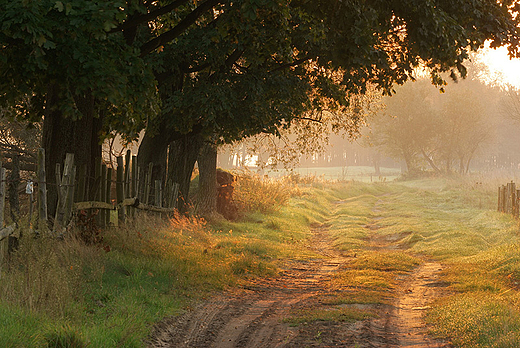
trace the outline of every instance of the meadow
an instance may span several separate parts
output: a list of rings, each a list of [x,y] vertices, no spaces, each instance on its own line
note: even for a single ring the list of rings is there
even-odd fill
[[[435,259],[447,265],[441,277],[447,285],[446,295],[433,301],[427,315],[434,335],[449,338],[457,347],[516,347],[520,345],[520,254],[517,220],[495,211],[496,182],[483,182],[481,178],[457,179],[436,178],[423,180],[368,183],[357,181],[329,181],[309,178],[275,180],[243,175],[238,182],[237,198],[242,214],[236,223],[220,219],[208,222],[196,217],[173,216],[167,219],[156,216],[140,216],[122,227],[105,231],[102,244],[87,246],[72,235],[59,242],[46,235],[35,238],[26,238],[0,275],[0,347],[143,347],[157,322],[166,317],[180,314],[204,299],[224,290],[242,286],[259,277],[275,277],[288,261],[315,257],[308,247],[312,225],[329,223],[329,232],[335,246],[346,255],[355,254],[358,259],[331,280],[331,288],[357,291],[324,298],[332,303],[383,303],[391,301],[391,293],[397,285],[396,279],[427,259]],[[391,240],[396,249],[380,253],[369,246],[370,226],[375,224],[379,237]]]

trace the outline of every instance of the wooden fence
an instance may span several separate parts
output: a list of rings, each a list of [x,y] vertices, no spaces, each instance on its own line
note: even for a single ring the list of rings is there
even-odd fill
[[[128,215],[133,216],[138,209],[161,213],[174,213],[176,204],[179,184],[168,181],[165,186],[160,180],[155,180],[152,184],[152,164],[145,170],[137,167],[137,156],[133,155],[128,150],[125,156],[117,157],[117,167],[114,169],[103,164],[100,158],[95,165],[95,174],[93,178],[87,178],[87,167],[75,168],[73,154],[67,154],[63,165],[57,163],[55,183],[48,183],[45,168],[45,154],[44,149],[39,149],[38,155],[37,180],[27,180],[25,192],[29,197],[29,226],[33,218],[33,202],[37,201],[38,223],[47,225],[55,235],[62,235],[71,223],[76,212],[81,211],[97,212],[95,217],[97,225],[101,227],[114,226],[125,220]],[[5,240],[16,232],[24,229],[16,221],[4,228],[4,210],[7,193],[6,188],[6,169],[0,167],[0,258],[3,254],[1,248],[5,248]],[[55,216],[51,217],[47,216],[47,187],[51,184],[57,185],[58,197]],[[20,169],[15,166],[10,170],[15,171]],[[94,199],[87,201],[87,196]]]
[[[501,212],[511,214],[516,218],[520,217],[519,216],[519,210],[520,190],[516,188],[516,184],[512,181],[511,182],[501,186],[498,189],[498,211]]]

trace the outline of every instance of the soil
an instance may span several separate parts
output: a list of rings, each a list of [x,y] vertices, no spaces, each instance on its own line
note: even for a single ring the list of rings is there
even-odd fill
[[[319,309],[328,306],[320,301],[320,294],[327,292],[327,279],[351,261],[355,255],[344,255],[335,249],[327,231],[327,225],[315,225],[311,247],[321,257],[303,262],[291,262],[276,279],[262,279],[240,289],[220,294],[180,316],[166,319],[157,325],[149,343],[150,348],[182,347],[207,348],[273,348],[277,347],[292,348],[319,347],[373,347],[377,348],[410,347],[420,348],[427,347],[451,347],[450,343],[441,342],[430,337],[423,316],[429,305],[443,291],[444,283],[438,279],[443,266],[436,262],[427,261],[406,276],[400,277],[398,288],[389,295],[391,304],[363,305],[352,305],[375,312],[377,316],[354,322],[318,321],[293,325],[283,320],[299,309]],[[405,236],[380,237],[377,233],[378,217],[365,227],[372,233],[367,243],[372,250],[389,250],[403,247],[398,241]],[[377,212],[377,204],[373,211]]]

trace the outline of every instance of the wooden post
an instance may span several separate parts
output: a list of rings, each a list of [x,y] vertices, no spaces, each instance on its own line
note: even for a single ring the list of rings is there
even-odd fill
[[[131,158],[131,151],[127,150],[125,158],[124,169],[125,167],[124,176],[124,189],[125,197],[123,198],[127,198],[131,191],[130,186],[130,176],[131,162],[130,164]]]
[[[138,197],[137,196],[137,179],[138,175],[137,170],[137,156],[133,155],[131,161],[131,180],[129,197],[134,198]],[[136,212],[136,208],[129,208],[132,217],[135,217]]]
[[[141,186],[143,171],[142,173],[141,167],[137,167],[137,169],[136,174],[137,172],[136,181],[136,197],[140,200],[142,200],[142,195]],[[136,164],[137,166],[137,163]]]
[[[6,170],[1,165],[1,160],[0,163],[0,229],[4,227],[4,213],[5,209],[6,187]],[[8,244],[7,238],[0,241],[0,275],[1,271],[2,265],[6,256],[7,248],[7,242]]]
[[[155,186],[155,197],[154,195],[155,201],[155,206],[161,208],[162,206],[162,184],[161,180],[155,180],[154,184]]]
[[[138,170],[137,169],[137,156],[133,155],[132,157],[131,184],[131,198],[133,198],[137,197]]]
[[[75,185],[76,170],[76,166],[72,166],[72,169],[68,178],[66,178],[67,183],[66,190],[66,201],[64,215],[64,226],[68,225],[71,220],[73,212],[74,197]]]
[[[46,224],[48,219],[47,218],[47,194],[46,183],[45,160],[45,151],[42,147],[38,151],[38,202],[39,216],[40,228]]]
[[[509,201],[510,209],[509,213],[510,213],[513,215],[515,215],[515,211],[516,193],[516,186],[514,182],[512,180],[510,184],[510,193],[508,197]]]
[[[17,155],[12,158],[12,168],[9,177],[9,197],[10,211],[11,217],[14,223],[18,224],[20,212],[19,201],[18,187],[20,183],[20,156]],[[8,254],[18,249],[19,243],[19,238],[22,238],[22,229],[18,229],[18,235],[12,235],[8,236]]]
[[[125,198],[124,189],[124,170],[123,157],[118,155],[117,160],[117,167],[116,188],[117,200],[117,204],[121,203],[124,199]],[[119,218],[123,223],[125,219],[125,209],[126,208],[122,207],[119,210]]]
[[[55,220],[53,229],[55,233],[61,233],[64,226],[66,216],[65,216],[67,204],[68,193],[67,189],[68,185],[72,182],[70,179],[73,168],[74,154],[67,153],[63,170],[63,175],[61,179],[58,177],[60,173],[60,167],[57,163],[56,171],[58,187],[58,207],[57,205]]]
[[[112,179],[112,175],[113,169],[111,168],[107,168],[106,179],[106,185],[105,202],[110,204],[111,202],[111,195]],[[105,225],[109,227],[110,221],[110,212],[106,212],[105,221]]]
[[[176,207],[177,197],[178,199],[179,184],[177,183],[172,183],[171,187],[171,191],[169,195],[169,201],[168,208],[172,208]]]
[[[106,165],[102,164],[101,169],[101,174],[100,195],[100,201],[102,202],[106,202],[106,197],[107,175],[107,170]],[[99,213],[100,219],[100,226],[103,227],[105,226],[106,218],[106,214],[108,214],[108,212],[103,209],[100,209]]]
[[[501,212],[502,207],[501,206],[502,199],[501,198],[501,193],[502,191],[500,185],[498,188],[498,196],[497,211],[500,212]]]
[[[502,185],[501,202],[502,209],[501,212],[506,212],[506,186],[504,185]]]

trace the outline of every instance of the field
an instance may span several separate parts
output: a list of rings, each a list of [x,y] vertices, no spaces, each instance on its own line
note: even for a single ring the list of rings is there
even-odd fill
[[[520,345],[520,261],[518,222],[508,216],[496,212],[496,180],[485,182],[480,177],[462,180],[436,178],[423,180],[367,183],[362,180],[332,182],[311,178],[302,185],[289,181],[242,180],[242,202],[246,212],[238,223],[219,220],[207,222],[197,218],[176,217],[166,220],[155,217],[142,217],[122,229],[106,231],[102,245],[87,246],[72,237],[60,242],[46,236],[26,240],[0,275],[0,347],[160,347],[192,339],[192,346],[218,347],[223,336],[237,347],[274,346],[274,342],[282,342],[284,347],[346,345],[399,346],[425,343],[463,347],[516,347]],[[207,318],[208,327],[189,327],[188,318]],[[287,201],[279,208],[273,201]]]

